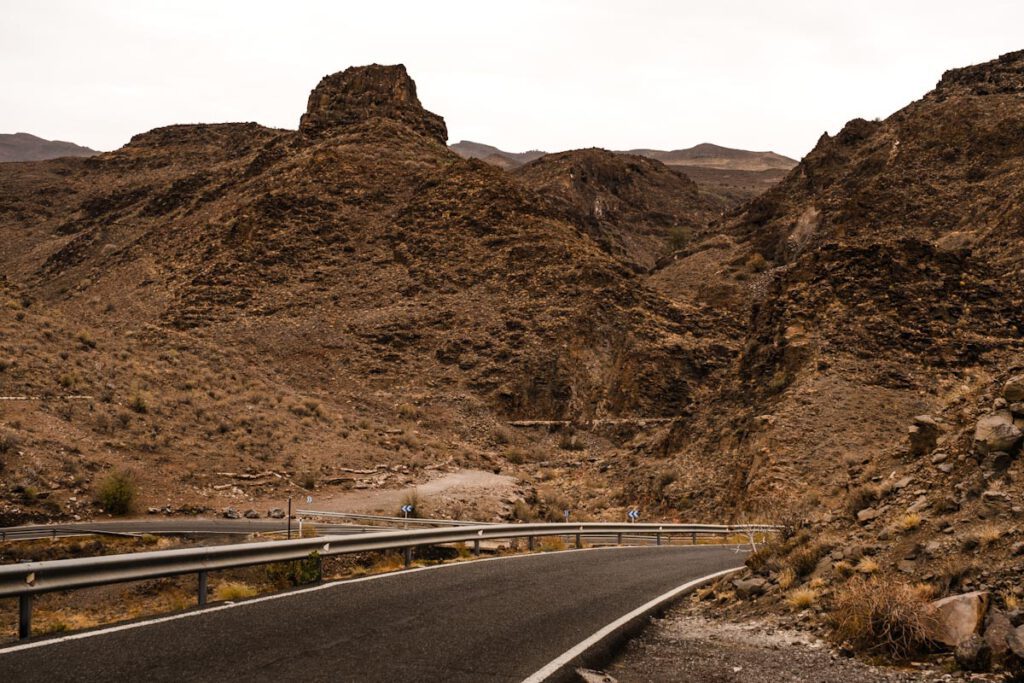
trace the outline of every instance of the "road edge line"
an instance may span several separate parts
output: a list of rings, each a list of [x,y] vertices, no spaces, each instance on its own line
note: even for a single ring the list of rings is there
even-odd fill
[[[560,680],[568,677],[572,670],[569,666],[574,663],[581,665],[586,664],[586,659],[601,642],[616,634],[622,635],[629,630],[630,623],[657,611],[668,603],[720,578],[745,569],[745,564],[694,579],[659,596],[610,623],[548,663],[543,667],[523,680],[523,683],[537,683]]]

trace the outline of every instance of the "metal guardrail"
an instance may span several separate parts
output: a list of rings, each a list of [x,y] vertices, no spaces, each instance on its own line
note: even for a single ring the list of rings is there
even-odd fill
[[[263,564],[307,559],[315,552],[319,557],[350,553],[404,549],[406,565],[411,564],[413,547],[462,542],[474,542],[474,552],[479,553],[479,543],[484,540],[526,538],[532,551],[535,537],[575,535],[578,548],[583,536],[613,536],[621,543],[623,535],[641,533],[656,535],[659,545],[662,535],[718,535],[749,534],[778,531],[779,527],[755,525],[734,526],[638,523],[533,523],[529,524],[496,524],[408,530],[394,530],[338,536],[324,536],[304,539],[215,546],[24,563],[0,566],[0,598],[18,597],[19,601],[19,639],[30,637],[32,596],[42,593],[194,573],[198,575],[198,604],[206,605],[208,572]]]
[[[301,510],[296,510],[297,515],[305,517],[319,517],[334,518],[358,521],[370,521],[393,524],[403,524],[438,527],[445,526],[479,526],[496,524],[486,522],[429,518],[386,516],[356,513],[310,510]]]

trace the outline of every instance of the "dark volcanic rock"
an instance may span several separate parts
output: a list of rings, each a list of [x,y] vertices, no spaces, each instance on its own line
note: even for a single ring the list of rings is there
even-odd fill
[[[355,67],[324,77],[310,95],[306,112],[301,118],[299,130],[309,135],[319,135],[351,127],[375,118],[391,119],[402,123],[414,130],[444,144],[447,139],[447,131],[443,118],[424,109],[417,96],[415,83],[408,75],[404,65],[385,66],[372,65],[363,67]]]

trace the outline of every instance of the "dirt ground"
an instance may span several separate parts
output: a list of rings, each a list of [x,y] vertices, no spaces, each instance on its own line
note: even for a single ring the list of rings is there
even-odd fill
[[[607,669],[606,674],[619,683],[856,683],[925,681],[996,680],[988,678],[946,673],[937,669],[876,667],[857,659],[845,657],[834,651],[828,644],[801,632],[779,628],[766,621],[732,622],[713,619],[694,614],[688,605],[672,609],[664,618],[654,620],[641,636],[633,640]]]

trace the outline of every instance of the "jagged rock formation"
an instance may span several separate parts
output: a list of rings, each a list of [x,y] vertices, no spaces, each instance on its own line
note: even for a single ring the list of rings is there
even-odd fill
[[[447,131],[443,118],[424,109],[417,96],[415,82],[407,75],[404,65],[390,66],[373,65],[365,67],[355,67],[324,77],[310,95],[306,113],[301,118],[299,130],[309,135],[325,134],[377,118],[399,122],[409,128],[444,144],[447,140]]]

